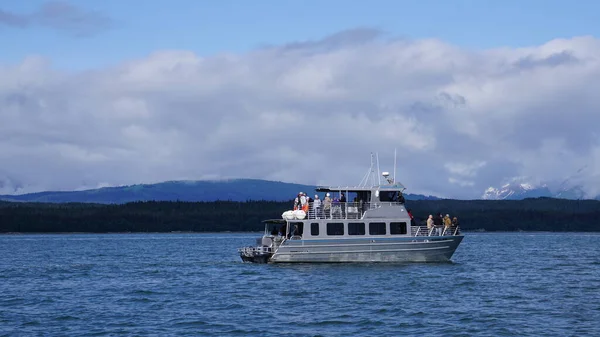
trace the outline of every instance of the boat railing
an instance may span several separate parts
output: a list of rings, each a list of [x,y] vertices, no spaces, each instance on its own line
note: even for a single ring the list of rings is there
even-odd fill
[[[416,237],[421,236],[439,236],[437,231],[435,227],[429,228],[425,226],[420,226],[414,227],[413,225],[411,234]],[[453,226],[441,228],[441,236],[453,236],[458,235],[460,231],[459,226]]]
[[[362,219],[366,211],[377,209],[386,206],[400,206],[404,203],[396,202],[376,202],[372,203],[368,202],[334,202],[329,206],[325,206],[323,202],[319,203],[315,206],[315,202],[312,202],[307,204],[307,219]]]

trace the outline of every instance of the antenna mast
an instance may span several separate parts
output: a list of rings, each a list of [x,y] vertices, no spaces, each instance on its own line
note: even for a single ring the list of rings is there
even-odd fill
[[[371,163],[370,167],[365,175],[361,181],[359,185],[359,187],[366,187],[370,180],[371,180],[372,187],[374,184],[375,183],[373,173],[374,175],[374,159],[373,157],[374,155],[371,151]]]
[[[377,168],[378,174],[377,172],[378,180],[378,185],[381,185],[380,169],[379,164],[379,160],[378,153],[376,153],[377,164]]]
[[[395,147],[394,152],[394,165],[393,180],[395,184],[396,181],[396,154],[397,150]]]

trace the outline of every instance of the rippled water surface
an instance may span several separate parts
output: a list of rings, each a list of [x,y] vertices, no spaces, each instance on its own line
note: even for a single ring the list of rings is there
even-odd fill
[[[600,235],[579,233],[468,233],[453,257],[453,263],[435,264],[335,264],[259,265],[242,263],[236,252],[237,247],[253,244],[257,233],[228,234],[120,234],[0,235],[0,335],[157,335],[362,336],[385,335],[392,336],[455,335],[474,336],[600,336]]]

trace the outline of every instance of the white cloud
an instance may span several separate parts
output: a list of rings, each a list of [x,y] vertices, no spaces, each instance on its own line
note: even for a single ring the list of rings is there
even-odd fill
[[[586,165],[591,173],[584,177],[590,192],[598,191],[598,168],[600,109],[600,40],[590,37],[554,40],[540,46],[477,51],[462,49],[437,40],[381,40],[374,31],[353,30],[317,41],[270,47],[243,54],[202,57],[188,51],[157,51],[146,58],[92,71],[73,73],[54,70],[50,61],[34,55],[17,64],[0,66],[0,193],[66,189],[212,177],[250,177],[306,183],[358,184],[369,166],[370,151],[380,152],[381,170],[393,170],[393,150],[398,149],[398,177],[412,193],[431,193],[448,197],[478,197],[488,187],[514,176],[537,176],[541,179],[562,179]]]
[[[487,162],[481,161],[475,161],[477,162],[467,164],[463,163],[445,162],[444,166],[448,171],[449,173],[466,177],[474,177],[479,169],[485,166]]]
[[[474,182],[473,181],[457,179],[457,178],[450,177],[448,180],[451,184],[455,184],[460,186],[462,187],[473,186],[474,184]]]

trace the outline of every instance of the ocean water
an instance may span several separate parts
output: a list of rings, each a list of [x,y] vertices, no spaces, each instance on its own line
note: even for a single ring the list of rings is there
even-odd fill
[[[181,336],[185,335],[262,336],[594,336],[600,336],[600,234],[576,233],[468,233],[450,263],[424,264],[335,264],[261,265],[242,263],[235,248],[253,244],[259,233],[178,234],[110,234],[0,235],[0,335],[81,336],[130,335]]]

